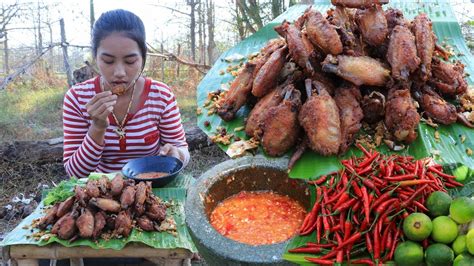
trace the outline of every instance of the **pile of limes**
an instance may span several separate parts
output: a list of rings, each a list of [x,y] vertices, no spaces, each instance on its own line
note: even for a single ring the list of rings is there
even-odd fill
[[[397,265],[421,265],[424,261],[427,266],[444,265],[464,266],[465,265],[474,266],[474,200],[467,197],[459,197],[453,200],[447,193],[439,191],[435,191],[427,199],[426,206],[429,211],[429,216],[423,213],[412,213],[403,221],[403,230],[404,234],[408,240],[398,245],[396,249],[394,258]],[[420,241],[428,241],[429,244],[424,251]]]

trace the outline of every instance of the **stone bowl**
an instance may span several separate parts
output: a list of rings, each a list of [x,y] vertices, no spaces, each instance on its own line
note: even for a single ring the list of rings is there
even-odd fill
[[[215,166],[200,176],[188,190],[187,198],[185,206],[186,224],[192,238],[200,254],[209,265],[291,265],[281,257],[289,241],[268,245],[253,246],[235,241],[225,237],[216,231],[212,226],[209,218],[212,211],[221,201],[241,191],[254,191],[271,190],[282,195],[286,195],[300,202],[306,210],[310,204],[310,195],[308,187],[304,181],[289,178],[287,172],[288,159],[271,159],[260,156],[250,156],[226,161]]]

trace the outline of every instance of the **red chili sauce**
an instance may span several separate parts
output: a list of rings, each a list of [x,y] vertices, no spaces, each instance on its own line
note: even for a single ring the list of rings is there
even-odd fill
[[[233,240],[251,245],[261,245],[279,243],[287,240],[291,237],[296,234],[306,214],[305,209],[296,201],[287,196],[283,196],[272,192],[251,192],[243,191],[226,199],[217,205],[211,214],[211,224],[219,233]]]
[[[161,172],[150,172],[146,173],[142,173],[135,176],[135,178],[144,179],[149,179],[160,178],[169,175],[169,173]]]

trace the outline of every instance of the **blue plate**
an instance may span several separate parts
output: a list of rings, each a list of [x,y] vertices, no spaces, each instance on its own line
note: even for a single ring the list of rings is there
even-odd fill
[[[122,170],[122,174],[126,177],[132,179],[136,181],[151,181],[153,187],[163,187],[174,179],[183,168],[183,163],[178,159],[174,157],[170,156],[151,156],[147,157],[144,157],[132,160],[125,164]],[[163,177],[155,178],[148,178],[144,179],[138,178],[136,176],[143,173],[147,173],[150,172],[164,172],[169,174]]]

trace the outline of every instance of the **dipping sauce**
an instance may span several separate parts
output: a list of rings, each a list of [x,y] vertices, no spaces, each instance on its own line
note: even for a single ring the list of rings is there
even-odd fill
[[[261,245],[279,243],[287,240],[297,233],[306,214],[305,209],[296,201],[287,196],[283,196],[272,192],[251,192],[243,191],[226,199],[217,205],[211,214],[211,224],[219,233],[233,240],[250,245]]]
[[[169,175],[169,173],[163,172],[149,172],[145,173],[142,173],[135,176],[135,178],[146,179],[151,179],[163,177]]]

